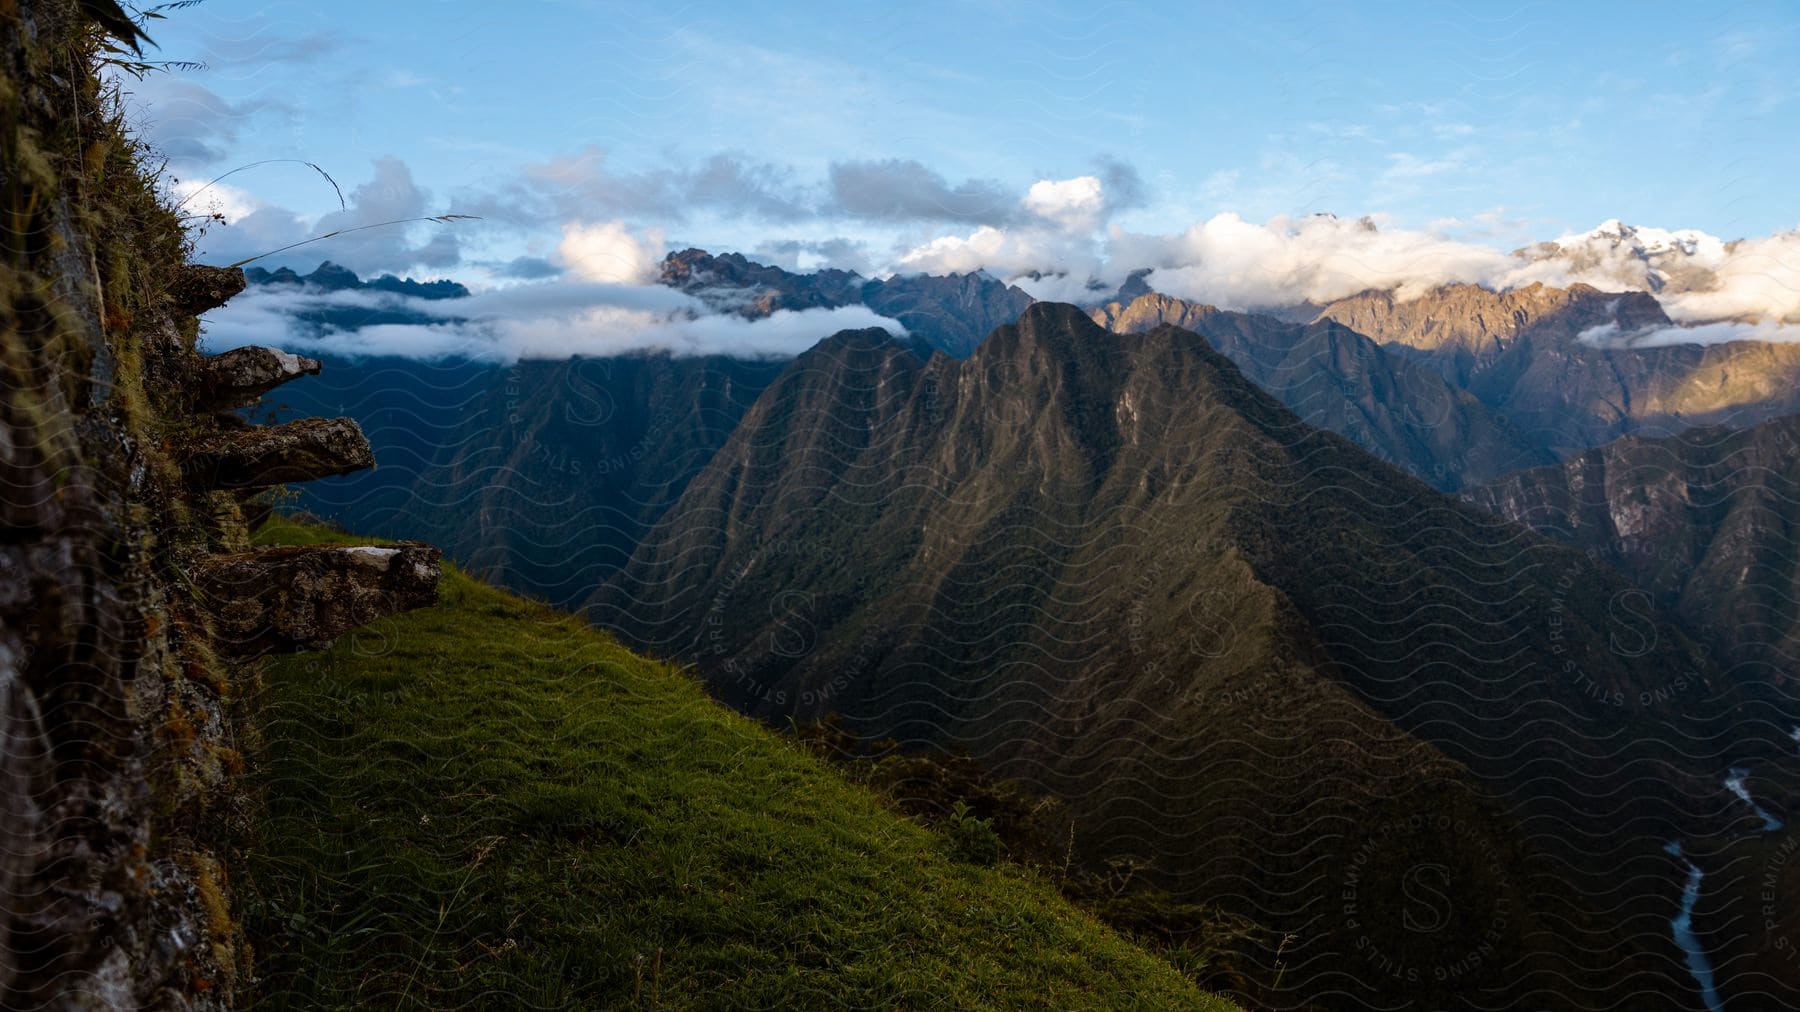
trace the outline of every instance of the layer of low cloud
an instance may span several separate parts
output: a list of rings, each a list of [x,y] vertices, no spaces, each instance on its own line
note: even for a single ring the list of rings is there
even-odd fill
[[[788,167],[757,161],[736,153],[717,153],[692,164],[672,163],[641,169],[618,168],[604,148],[589,146],[573,152],[526,165],[517,178],[496,187],[459,194],[454,210],[529,227],[540,227],[580,219],[631,217],[668,223],[681,222],[698,211],[752,217],[773,222],[789,222],[813,217],[812,197]]]
[[[1420,297],[1441,286],[1468,282],[1503,291],[1538,283],[1560,287],[1584,283],[1606,291],[1643,291],[1655,294],[1677,327],[1642,333],[1592,332],[1587,339],[1621,346],[1735,340],[1793,341],[1800,330],[1800,231],[1728,242],[1703,232],[1631,227],[1616,221],[1517,250],[1504,250],[1439,231],[1398,228],[1376,217],[1350,218],[1318,215],[1253,222],[1225,212],[1175,233],[1138,233],[1114,226],[1097,238],[1093,208],[1105,205],[1104,185],[1091,178],[1036,185],[1026,199],[1038,221],[1022,226],[983,225],[966,234],[937,237],[905,251],[896,259],[901,268],[937,272],[987,270],[1042,298],[1081,302],[1116,286],[1133,270],[1149,267],[1148,283],[1160,292],[1231,309],[1257,311],[1323,304],[1368,290],[1393,291],[1402,301]]]
[[[842,237],[819,240],[782,239],[764,240],[751,250],[750,257],[758,262],[797,272],[813,271],[822,267],[849,270],[865,275],[872,275],[877,269],[865,244],[857,240]]]
[[[129,85],[141,101],[131,124],[137,133],[168,159],[177,174],[185,174],[195,167],[213,164],[226,157],[253,119],[290,115],[292,110],[283,102],[266,97],[232,102],[198,81],[166,75],[152,74]]]
[[[906,335],[905,327],[862,306],[778,312],[756,321],[712,312],[697,299],[663,286],[560,281],[504,287],[458,299],[429,300],[361,290],[326,292],[295,286],[255,286],[206,316],[204,343],[210,353],[247,345],[271,345],[289,351],[351,357],[391,356],[427,360],[455,358],[496,362],[653,352],[687,355],[721,354],[745,358],[794,356],[840,330],[880,327],[899,337]]]
[[[830,221],[868,223],[891,226],[1028,223],[1033,218],[1018,189],[988,178],[953,181],[913,159],[846,160],[829,164],[822,179],[808,179],[792,167],[759,161],[738,153],[716,153],[693,163],[673,161],[643,168],[618,167],[605,149],[593,146],[525,166],[518,178],[497,187],[459,195],[455,210],[537,227],[582,218],[624,218],[678,225],[703,215],[754,220],[774,226]],[[1117,180],[1121,195],[1138,195],[1142,188],[1133,170],[1119,162],[1102,162],[1107,176]]]
[[[591,280],[642,280],[643,260],[621,228],[659,259],[658,241],[666,229],[697,220],[754,223],[772,237],[753,247],[782,265],[805,270],[825,266],[861,271],[980,269],[1027,274],[1045,263],[1062,272],[1073,262],[1097,269],[1096,240],[1115,214],[1144,204],[1144,185],[1132,166],[1102,157],[1093,174],[1009,184],[981,179],[952,180],[913,159],[845,160],[828,165],[822,178],[807,180],[793,168],[730,153],[639,169],[620,168],[601,147],[589,147],[525,166],[516,177],[498,184],[438,195],[417,183],[407,163],[388,155],[371,161],[370,174],[346,193],[347,208],[310,216],[254,198],[259,172],[311,172],[303,166],[263,167],[211,187],[192,209],[224,216],[199,243],[202,255],[215,262],[253,257],[337,229],[353,229],[399,218],[454,213],[482,219],[452,227],[414,225],[345,233],[319,245],[265,259],[263,265],[303,267],[324,256],[363,273],[442,271],[462,265],[469,234],[535,244],[560,231],[560,255],[550,262]],[[843,231],[883,230],[914,237],[947,227],[975,230],[966,236],[941,236],[913,254],[914,238],[886,257],[871,254],[868,239],[844,236]],[[163,142],[209,157],[228,141],[231,118],[212,103],[192,119],[226,131],[216,137],[168,135]],[[499,277],[518,277],[518,272],[490,260],[478,262]],[[336,201],[328,183],[318,178],[320,203]]]
[[[968,180],[956,185],[916,160],[892,159],[887,160],[838,162],[829,167],[829,200],[821,209],[822,214],[889,223],[940,222],[980,223],[1013,220],[1019,198],[996,180]]]
[[[1800,324],[1790,323],[1720,321],[1625,331],[1616,323],[1608,323],[1588,329],[1579,335],[1580,341],[1594,346],[1614,348],[1646,348],[1686,344],[1710,345],[1731,342],[1800,343]]]

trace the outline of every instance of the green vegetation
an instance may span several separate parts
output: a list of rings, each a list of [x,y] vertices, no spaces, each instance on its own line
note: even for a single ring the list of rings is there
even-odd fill
[[[245,840],[243,908],[265,1003],[300,1006],[1001,1007],[1231,1007],[1194,989],[1174,968],[1118,937],[1018,868],[958,860],[967,848],[904,818],[794,743],[716,704],[676,669],[640,658],[576,620],[488,587],[447,566],[439,606],[379,623],[345,638],[331,651],[272,662],[258,706],[251,771],[264,803]],[[262,539],[301,544],[335,539],[319,530],[277,522]]]
[[[851,781],[873,790],[888,806],[945,835],[957,859],[983,865],[1001,860],[1033,870],[1075,905],[1177,967],[1206,989],[1237,995],[1257,994],[1266,984],[1262,968],[1244,953],[1256,952],[1266,940],[1278,970],[1284,941],[1250,920],[1208,904],[1183,901],[1155,885],[1163,877],[1151,861],[1118,857],[1093,865],[1077,860],[1077,824],[1061,801],[1014,780],[997,779],[967,753],[957,750],[905,750],[895,740],[863,740],[845,730],[835,713],[818,722],[793,723],[793,737],[815,755],[828,760]]]

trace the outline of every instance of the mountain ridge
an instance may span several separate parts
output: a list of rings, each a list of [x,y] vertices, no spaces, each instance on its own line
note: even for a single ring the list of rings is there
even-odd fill
[[[1366,336],[1325,317],[1311,324],[1290,323],[1271,317],[1240,313],[1148,292],[1126,304],[1111,302],[1089,314],[1101,325],[1118,332],[1142,332],[1164,323],[1199,333],[1256,382],[1313,425],[1343,434],[1374,454],[1445,490],[1555,459],[1546,449],[1529,444],[1489,407],[1406,355],[1392,354]]]
[[[1064,799],[1085,827],[1083,858],[1162,857],[1149,873],[1175,892],[1221,902],[1277,931],[1305,935],[1303,992],[1341,987],[1370,1001],[1399,996],[1343,960],[1354,942],[1306,916],[1358,854],[1358,833],[1405,818],[1410,799],[1467,820],[1466,838],[1425,831],[1420,843],[1460,855],[1458,894],[1471,910],[1553,910],[1592,944],[1595,964],[1538,950],[1510,934],[1505,962],[1536,968],[1512,980],[1478,975],[1485,985],[1530,995],[1570,977],[1603,994],[1601,963],[1665,999],[1688,986],[1666,942],[1666,901],[1619,898],[1620,881],[1665,892],[1678,884],[1658,838],[1709,824],[1711,774],[1660,738],[1665,719],[1705,723],[1711,705],[1694,692],[1731,694],[1707,660],[1671,626],[1631,664],[1611,651],[1606,602],[1626,586],[1579,556],[1426,488],[1334,435],[1307,426],[1196,335],[1165,325],[1144,334],[1110,335],[1076,307],[1039,303],[964,359],[919,359],[876,332],[842,333],[795,360],[586,613],[635,644],[693,662],[720,696],[768,720],[836,713],[864,734],[955,744]],[[1194,847],[1193,826],[1222,819],[1237,827],[1234,852]],[[1480,854],[1507,852],[1530,876],[1504,884],[1481,868]],[[1315,823],[1323,838],[1288,835],[1292,818]]]
[[[1380,343],[1400,347],[1505,416],[1518,434],[1563,454],[1601,444],[1625,434],[1672,435],[1689,426],[1724,424],[1740,427],[1800,410],[1800,344],[1747,341],[1642,347],[1616,346],[1585,336],[1610,326],[1622,333],[1673,325],[1652,296],[1642,292],[1607,293],[1583,284],[1559,290],[1538,284],[1504,293],[1474,285],[1454,285],[1410,301],[1397,301],[1391,292],[1363,293],[1321,308],[1319,318],[1334,318]]]

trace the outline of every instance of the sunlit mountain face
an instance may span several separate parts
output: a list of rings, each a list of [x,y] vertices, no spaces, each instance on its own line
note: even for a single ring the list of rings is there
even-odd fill
[[[1395,5],[1366,9],[1010,4],[831,9],[714,3],[376,6],[21,0],[0,5],[0,189],[8,218],[0,334],[0,1009],[186,1007],[1561,1009],[1733,1010],[1800,1003],[1800,197],[1796,11]]]

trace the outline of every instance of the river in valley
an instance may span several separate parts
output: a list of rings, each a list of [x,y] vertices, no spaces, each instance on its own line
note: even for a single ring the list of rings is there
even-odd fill
[[[1701,895],[1704,871],[1685,855],[1679,840],[1665,844],[1665,851],[1683,862],[1688,870],[1679,911],[1670,921],[1674,940],[1684,953],[1688,967],[1700,990],[1702,999],[1709,1012],[1723,1012],[1723,1004],[1716,988],[1715,972],[1708,954],[1693,927],[1693,915]],[[1748,789],[1747,782],[1750,770],[1746,767],[1731,767],[1723,782],[1725,789],[1746,805],[1763,821],[1761,832],[1774,832],[1783,828],[1783,822],[1758,804]],[[1796,746],[1800,748],[1800,726],[1790,732]]]

